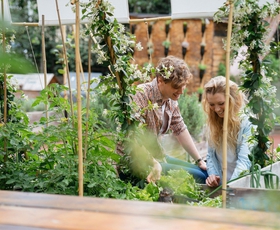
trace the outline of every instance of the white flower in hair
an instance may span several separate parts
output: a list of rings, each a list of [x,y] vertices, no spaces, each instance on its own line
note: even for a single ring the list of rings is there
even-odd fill
[[[161,69],[157,68],[156,69],[156,70],[163,78],[168,79],[169,79],[174,69],[174,68],[171,64],[169,67],[164,65],[165,64],[162,64]]]

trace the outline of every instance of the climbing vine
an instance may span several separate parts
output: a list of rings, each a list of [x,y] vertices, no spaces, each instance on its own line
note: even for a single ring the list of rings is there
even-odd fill
[[[270,17],[275,17],[280,11],[279,3],[275,2],[262,5],[256,0],[235,0],[234,5],[233,24],[231,42],[232,56],[232,60],[236,59],[238,55],[242,55],[242,59],[239,63],[239,66],[243,71],[240,89],[246,93],[249,101],[246,107],[245,111],[249,116],[252,123],[256,128],[251,140],[255,145],[251,150],[250,159],[254,164],[258,164],[262,167],[264,167],[269,159],[268,155],[266,154],[271,144],[271,142],[268,137],[276,121],[276,116],[274,113],[274,109],[279,106],[276,97],[276,88],[271,85],[272,76],[268,76],[267,67],[262,61],[263,57],[270,52],[270,45],[266,43],[266,39],[269,29],[269,24],[266,19]],[[229,12],[229,6],[225,3],[216,13],[214,17],[214,21],[219,22],[225,17],[227,17]]]

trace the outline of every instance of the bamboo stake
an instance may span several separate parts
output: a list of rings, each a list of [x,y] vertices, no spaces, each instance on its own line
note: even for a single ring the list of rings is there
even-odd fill
[[[168,20],[173,19],[169,16],[165,16],[167,17],[155,17],[151,18],[135,19],[131,19],[130,18],[129,23],[138,23],[152,21]],[[11,25],[18,26],[39,26],[39,23],[22,22],[15,22],[10,24],[13,24]],[[73,5],[74,5],[74,0],[70,3]]]
[[[86,125],[85,136],[84,153],[84,159],[86,159],[87,151],[87,147],[88,129],[88,125],[89,111],[90,93],[90,89],[91,71],[91,46],[92,42],[91,37],[88,42],[88,85],[87,94],[86,99],[87,97],[86,112]]]
[[[160,17],[152,18],[136,19],[131,19],[130,18],[129,23],[137,23],[144,22],[153,21],[168,20],[173,19],[169,16],[165,17]]]
[[[47,75],[46,60],[45,43],[45,32],[44,34],[45,26],[45,17],[46,16],[42,15],[42,33],[41,31],[42,37],[42,52],[43,64],[44,80],[44,88],[48,87],[47,86]],[[45,107],[46,111],[46,116],[47,122],[48,120],[48,105],[47,103]],[[46,123],[46,127],[48,127],[48,122]]]
[[[85,79],[82,65],[81,56],[80,58],[79,56],[80,62],[79,66],[80,64],[81,77],[84,83],[85,81]],[[72,26],[74,38],[74,41],[76,36],[75,33],[76,35],[75,25]],[[82,84],[81,87],[84,89],[82,90],[86,90]],[[79,55],[80,56],[80,52]]]
[[[4,94],[3,98],[4,100],[4,115],[3,113],[4,124],[8,123],[7,122],[7,81],[6,68],[6,64],[4,64],[3,74],[4,80],[3,88]],[[6,53],[6,41],[4,17],[4,1],[2,0],[1,3],[2,16],[2,20],[3,24],[2,29],[3,32],[2,33],[3,39],[2,37],[3,42],[2,45],[3,53]],[[4,138],[4,152],[6,153],[4,156],[4,161],[8,160],[7,159],[7,140],[8,139]]]
[[[72,93],[70,81],[69,70],[68,64],[67,53],[66,49],[65,40],[63,32],[62,25],[60,17],[59,9],[58,4],[58,0],[56,0],[56,7],[60,30],[62,39],[63,51],[64,60],[67,74],[68,82],[69,91],[70,99],[71,112],[73,128],[74,128],[74,119],[73,102]]]
[[[15,23],[11,23],[11,25],[16,26],[30,26],[39,27],[39,23],[34,23],[20,22],[13,22]]]
[[[63,85],[67,85],[66,84],[70,85],[70,84],[67,79],[67,74],[68,76],[66,66],[66,64],[63,69]],[[65,38],[66,38],[66,27],[64,24],[62,27],[62,35],[63,33],[62,37]],[[68,99],[67,90],[64,90],[64,98],[67,99]],[[63,50],[63,57],[65,57],[64,52]]]
[[[225,111],[223,125],[223,159],[222,166],[223,170],[222,191],[222,200],[223,208],[226,208],[227,184],[227,127],[228,123],[229,103],[229,83],[230,63],[230,51],[232,27],[233,7],[233,1],[231,0],[229,1],[230,7],[230,9],[228,21],[227,36],[226,57],[226,86]]]
[[[79,196],[83,196],[83,161],[82,142],[82,129],[81,108],[81,97],[80,76],[80,56],[79,43],[80,23],[80,18],[79,13],[80,15],[80,8],[79,3],[80,2],[76,1],[76,21],[75,26],[76,24],[75,43],[75,55],[76,75],[77,94],[76,96],[77,100],[78,128],[78,148],[79,168]]]

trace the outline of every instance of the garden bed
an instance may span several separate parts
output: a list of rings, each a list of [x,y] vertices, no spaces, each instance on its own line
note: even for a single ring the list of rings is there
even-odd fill
[[[237,209],[252,210],[261,211],[280,212],[279,194],[280,195],[279,187],[276,186],[277,182],[276,176],[273,176],[273,184],[276,189],[272,189],[266,188],[264,178],[265,177],[261,176],[259,181],[260,185],[258,188],[251,188],[251,175],[249,175],[232,182],[228,183],[226,202],[227,208],[232,209]],[[275,174],[280,178],[280,162],[277,162],[261,169],[261,172],[271,172]],[[209,196],[213,198],[218,196],[222,194],[222,189],[220,188]],[[209,187],[205,184],[203,184],[202,187],[204,190],[208,190],[211,192],[215,190],[215,189]]]
[[[235,181],[228,183],[228,186],[231,188],[250,188],[251,186],[251,175],[249,175],[244,177],[243,177]],[[275,174],[279,176],[277,177],[280,177],[280,161],[277,162],[272,164],[268,166],[261,169],[262,172],[270,172],[270,171]],[[265,177],[261,176],[260,181],[260,188],[265,188],[265,183],[264,178]],[[274,179],[273,183],[276,183],[276,177],[272,178]]]

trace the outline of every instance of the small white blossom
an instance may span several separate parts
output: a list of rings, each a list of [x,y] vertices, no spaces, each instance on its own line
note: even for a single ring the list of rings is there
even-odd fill
[[[143,50],[143,48],[141,44],[141,42],[138,42],[136,45],[137,50],[139,51]]]
[[[135,113],[134,115],[136,119],[139,119],[141,117],[140,113]]]
[[[108,112],[107,108],[106,110],[105,108],[102,114],[103,116],[107,116]]]
[[[141,78],[142,82],[149,82],[151,79],[150,75],[146,72],[144,72],[143,74],[142,72]]]
[[[150,72],[153,67],[150,63],[145,67],[143,68],[148,72]]]
[[[256,45],[256,41],[254,39],[250,44],[250,48],[253,49],[254,49]]]
[[[123,69],[120,65],[119,66],[117,62],[115,65],[114,63],[114,67],[117,72],[119,72]]]
[[[243,34],[243,35],[246,39],[250,34],[246,29]]]
[[[154,103],[153,105],[153,109],[158,109],[159,108],[158,103]]]
[[[22,94],[21,97],[22,99],[27,100],[28,100],[28,96],[24,94]]]

